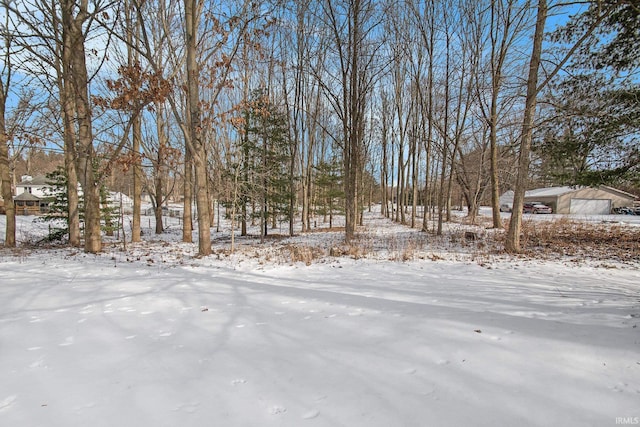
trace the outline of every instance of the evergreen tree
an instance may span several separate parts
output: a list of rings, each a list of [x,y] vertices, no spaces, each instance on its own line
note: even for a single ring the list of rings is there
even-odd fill
[[[267,235],[269,222],[274,227],[278,219],[289,217],[289,204],[292,192],[289,176],[290,143],[286,116],[278,107],[269,100],[265,90],[261,89],[253,92],[251,99],[243,112],[245,119],[245,128],[243,136],[240,142],[240,149],[242,153],[242,165],[238,175],[239,180],[238,185],[241,195],[238,199],[241,205],[245,206],[250,203],[255,204],[256,208],[252,213],[255,217],[260,219],[262,237]]]
[[[610,77],[600,74],[568,76],[558,85],[554,87],[555,93],[547,98],[549,117],[541,127],[534,148],[542,160],[542,174],[551,179],[552,184],[569,185],[628,185],[638,180],[640,160],[638,148],[640,127],[640,104],[637,100],[640,96],[640,86],[615,84]]]
[[[587,28],[600,21],[596,31],[592,33],[587,43],[583,43],[573,59],[572,63],[574,67],[599,70],[606,69],[616,72],[637,70],[640,64],[640,5],[637,0],[600,0],[590,2],[589,8],[583,13],[574,16],[568,24],[554,33],[553,37],[554,41],[569,42],[577,40],[582,36]]]
[[[559,84],[553,86],[547,97],[547,104],[551,106],[549,118],[541,128],[536,149],[543,159],[544,172],[550,175],[554,183],[570,185],[621,185],[627,187],[640,187],[640,152],[638,148],[640,136],[640,85],[635,77],[640,68],[640,8],[637,1],[613,0],[604,0],[591,3],[585,12],[576,16],[564,27],[558,30],[553,36],[553,41],[570,43],[581,37],[585,30],[601,19],[596,31],[591,35],[588,43],[583,43],[570,64],[570,70]]]
[[[50,229],[49,234],[46,240],[51,241],[61,241],[68,237],[69,229],[69,206],[67,194],[68,179],[64,168],[61,166],[52,172],[46,175],[49,188],[45,188],[46,196],[51,199],[48,212],[37,220],[50,223]],[[119,224],[117,220],[120,212],[119,207],[114,200],[109,200],[109,194],[105,186],[100,187],[101,210],[101,216],[104,221],[101,228],[108,236],[112,236],[114,232],[119,229]],[[79,211],[81,232],[84,228],[84,199],[81,192],[79,192]]]
[[[344,194],[343,187],[342,164],[334,158],[331,162],[324,161],[319,163],[316,167],[315,183],[317,194],[317,203],[316,212],[324,217],[326,222],[327,218],[331,229],[333,226],[333,215],[337,213],[344,213]]]
[[[120,208],[118,200],[113,200],[110,196],[106,186],[100,186],[100,196],[102,224],[102,229],[106,234],[108,236],[113,236],[115,231],[120,230],[120,224],[118,220],[120,216]]]
[[[51,241],[59,241],[63,240],[68,236],[69,230],[69,206],[67,192],[68,179],[64,168],[60,166],[46,176],[49,187],[44,189],[45,194],[51,200],[49,206],[48,212],[38,219],[39,221],[46,222],[50,224],[49,234],[46,240]],[[84,223],[84,205],[81,193],[79,202],[80,206],[80,224],[82,230]]]

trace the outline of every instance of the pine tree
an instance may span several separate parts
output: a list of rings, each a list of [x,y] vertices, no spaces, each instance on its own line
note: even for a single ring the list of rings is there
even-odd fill
[[[640,130],[640,104],[636,101],[640,95],[640,86],[636,84],[618,84],[609,76],[594,73],[589,75],[578,75],[568,76],[558,85],[554,87],[554,94],[548,97],[548,118],[541,127],[534,148],[541,160],[542,172],[553,184],[566,185],[631,185],[640,183],[640,153],[638,149],[638,134]]]
[[[337,213],[344,213],[344,197],[343,184],[342,167],[339,161],[335,159],[329,162],[323,161],[316,166],[315,184],[317,193],[317,203],[316,212],[325,217],[325,222],[328,216],[329,228],[333,228],[333,215]]]
[[[638,137],[640,129],[640,86],[636,77],[640,67],[640,11],[637,1],[615,0],[604,0],[592,3],[586,11],[573,17],[568,23],[553,34],[553,40],[562,43],[573,43],[587,33],[587,29],[597,24],[596,29],[580,47],[569,64],[570,71],[559,84],[555,86],[548,100],[553,112],[552,120],[546,122],[538,148],[544,160],[552,166],[554,178],[564,184],[579,185],[607,185],[640,186],[640,151],[638,147]]]
[[[267,236],[269,223],[275,226],[277,221],[290,216],[290,201],[292,192],[289,172],[290,146],[286,115],[282,112],[280,108],[269,100],[265,90],[260,89],[253,92],[251,99],[243,112],[245,119],[244,133],[240,142],[240,149],[242,153],[242,163],[238,176],[238,188],[241,194],[238,200],[241,205],[246,207],[250,202],[258,207],[251,214],[260,219],[261,229],[261,236]]]
[[[48,241],[61,241],[67,238],[69,231],[69,206],[67,192],[68,179],[65,171],[63,167],[58,167],[57,169],[46,175],[49,188],[45,188],[45,194],[51,199],[48,212],[37,220],[50,223],[49,234],[46,239]],[[100,210],[103,223],[101,228],[108,236],[112,236],[114,232],[120,228],[117,219],[120,213],[119,207],[108,196],[109,194],[105,186],[101,186],[100,191],[101,206]],[[79,191],[79,211],[81,232],[84,230],[84,213],[85,215],[83,193]]]
[[[103,185],[100,189],[101,216],[103,221],[102,229],[106,234],[108,236],[113,236],[115,231],[120,230],[120,225],[118,219],[120,216],[120,207],[117,200],[113,200],[109,197],[109,193],[106,187]]]
[[[67,188],[68,181],[65,169],[61,166],[52,172],[46,175],[48,187],[44,189],[46,196],[51,199],[48,212],[38,219],[39,221],[48,222],[50,226],[49,233],[46,239],[48,241],[62,241],[68,236],[69,230],[69,208]],[[84,224],[84,201],[80,193],[79,207],[81,231]]]

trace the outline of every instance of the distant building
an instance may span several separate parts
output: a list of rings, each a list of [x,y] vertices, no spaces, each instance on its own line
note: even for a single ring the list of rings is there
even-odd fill
[[[34,177],[27,175],[23,175],[20,183],[16,184],[16,196],[14,197],[15,211],[17,215],[39,215],[48,212],[52,198],[50,195],[51,185],[47,183],[47,178],[43,175],[39,175]]]
[[[22,178],[21,182],[16,185],[16,197],[24,193],[28,193],[33,195],[37,197],[47,197],[49,194],[45,191],[52,189],[51,185],[47,183],[47,179],[45,175],[38,175],[34,177],[25,174]]]
[[[129,214],[133,213],[133,199],[123,193],[119,192],[109,192],[107,196],[107,200],[110,205],[114,207],[118,208],[122,207],[122,213]]]
[[[638,198],[637,196],[608,186],[592,187],[553,187],[530,190],[525,193],[524,202],[540,202],[551,207],[554,213],[563,214],[599,214],[604,215],[612,213],[613,209],[623,207],[632,207]],[[513,191],[507,191],[500,198],[500,204],[505,205],[512,206],[513,202]]]

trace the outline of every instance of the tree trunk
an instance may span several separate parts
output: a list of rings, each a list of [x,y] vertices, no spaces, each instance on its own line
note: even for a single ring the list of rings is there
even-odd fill
[[[69,67],[70,61],[71,48],[69,44],[67,47],[61,49],[60,57],[62,60],[58,71],[58,85],[60,93],[61,113],[63,124],[64,158],[64,166],[67,179],[67,189],[68,209],[67,216],[69,231],[69,244],[74,247],[80,247],[81,243],[80,218],[80,203],[78,191],[78,180],[76,139],[77,141],[76,130],[73,124],[75,114],[75,108],[73,84]],[[69,37],[65,37],[63,43],[70,43]]]
[[[422,34],[425,43],[428,47],[428,70],[427,93],[427,116],[425,121],[423,117],[423,128],[426,124],[427,128],[425,155],[425,185],[423,205],[424,206],[422,231],[428,231],[430,202],[431,198],[430,194],[429,185],[431,180],[430,171],[432,156],[433,116],[433,106],[434,66],[435,21],[434,2],[430,4],[429,34]],[[424,101],[424,97],[422,97],[422,104]]]
[[[444,211],[446,200],[445,184],[448,160],[448,139],[447,131],[448,127],[449,107],[449,57],[447,53],[447,70],[446,74],[447,76],[445,84],[444,118],[444,122],[442,138],[441,159],[440,182],[438,192],[438,210],[437,233],[438,236],[442,235],[444,218]]]
[[[5,238],[4,246],[8,248],[12,248],[16,246],[16,228],[15,207],[13,199],[13,193],[11,183],[8,143],[7,138],[5,120],[5,107],[6,109],[5,87],[0,80],[0,171],[1,193],[4,203],[4,208],[6,217]]]
[[[528,179],[530,159],[529,158],[534,124],[537,96],[538,73],[541,60],[544,31],[548,11],[546,0],[539,0],[532,52],[527,83],[527,93],[523,121],[522,133],[518,163],[518,167],[511,219],[505,242],[505,250],[513,254],[521,251],[520,238],[523,202]]]
[[[142,168],[140,154],[142,134],[141,123],[141,118],[139,114],[137,114],[133,119],[132,134],[133,143],[132,150],[135,156],[134,158],[133,173],[133,215],[131,239],[132,242],[141,242],[141,207],[142,185]]]
[[[81,247],[80,215],[80,200],[78,192],[78,180],[77,149],[76,144],[77,138],[76,129],[74,125],[75,107],[73,80],[70,67],[72,50],[71,41],[68,31],[63,31],[62,45],[57,47],[60,62],[56,63],[61,106],[61,115],[63,123],[64,164],[67,181],[68,216],[69,238],[69,244],[74,247]]]
[[[189,108],[188,129],[190,135],[189,142],[191,146],[195,180],[195,189],[198,224],[198,255],[205,256],[212,254],[211,243],[210,216],[207,189],[208,180],[207,169],[207,152],[202,135],[201,111],[199,94],[200,72],[197,60],[197,38],[200,10],[197,0],[184,0],[185,6],[186,55],[187,83],[187,100]]]
[[[185,150],[184,171],[183,198],[184,196],[183,207],[183,233],[182,242],[191,243],[193,242],[192,230],[193,232],[192,213],[193,189],[193,168],[190,151],[188,144]]]
[[[155,234],[161,234],[164,232],[164,227],[162,215],[162,206],[165,201],[164,189],[165,169],[165,148],[167,145],[167,136],[165,132],[164,109],[161,103],[158,102],[156,106],[157,115],[156,116],[156,128],[158,136],[158,149],[156,158],[154,182],[154,191],[156,203],[155,212]]]
[[[500,192],[499,188],[498,163],[497,127],[497,91],[495,87],[492,95],[490,119],[490,165],[491,187],[492,219],[494,228],[502,228],[502,223],[500,215],[499,202]]]
[[[84,22],[89,18],[86,2],[81,2],[79,8],[72,0],[63,0],[61,9],[65,42],[63,49],[69,49],[63,54],[63,58],[69,60],[70,64],[63,64],[64,68],[71,71],[68,75],[73,80],[75,108],[75,117],[77,125],[78,157],[78,179],[82,186],[84,197],[85,223],[85,252],[94,253],[101,252],[102,248],[100,220],[100,202],[99,187],[94,169],[96,158],[93,142],[91,108],[88,92],[88,78],[85,54],[85,33],[83,27]],[[77,16],[72,16],[75,11]]]

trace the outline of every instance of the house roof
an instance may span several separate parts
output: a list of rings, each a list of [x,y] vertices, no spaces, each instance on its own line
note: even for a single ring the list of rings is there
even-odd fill
[[[525,197],[529,198],[532,197],[552,197],[557,196],[576,191],[583,187],[576,187],[564,186],[562,187],[552,187],[530,190],[525,193]]]
[[[26,192],[25,192],[13,198],[15,199],[13,200],[26,201],[37,201],[41,200],[41,198],[30,193]]]
[[[584,187],[578,186],[574,187],[568,186],[564,186],[560,187],[552,187],[529,190],[525,194],[525,198],[531,199],[539,197],[555,197],[559,196],[583,189]],[[638,197],[630,193],[607,186],[601,186],[597,189],[619,195],[619,196],[626,197],[632,200],[637,200]],[[513,191],[509,190],[500,197],[500,203],[512,203],[513,199]]]
[[[121,200],[123,204],[133,204],[133,199],[125,194],[120,192],[109,192],[108,197],[107,195],[108,200],[114,203],[120,203]]]
[[[45,175],[38,175],[28,179],[24,180],[17,184],[16,185],[16,186],[23,187],[41,185],[39,186],[44,186],[51,185],[46,181],[48,181]]]
[[[638,196],[612,187],[606,186],[601,186],[600,188],[616,193],[623,196],[623,197],[627,197],[634,200],[638,200],[639,198]]]

